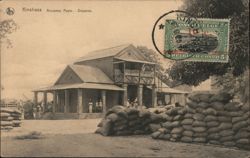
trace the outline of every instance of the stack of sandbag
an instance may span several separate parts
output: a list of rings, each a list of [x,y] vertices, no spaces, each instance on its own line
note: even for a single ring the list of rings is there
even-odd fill
[[[2,108],[0,109],[1,121],[1,130],[10,130],[14,128],[12,127],[20,127],[21,121],[21,113],[20,111],[16,109],[6,108]]]
[[[160,124],[164,119],[162,115],[158,114],[152,113],[144,109],[145,110],[140,110],[133,108],[126,108],[122,106],[115,106],[109,110],[108,111],[105,115],[105,117],[98,125],[99,128],[96,131],[96,133],[99,133],[105,136],[114,135],[130,135],[145,134],[153,132],[157,130],[161,127]]]
[[[1,108],[0,110],[1,120],[0,125],[1,123],[1,130],[9,130],[13,129],[13,117],[11,117],[11,112],[12,114],[13,110],[8,108]]]
[[[20,127],[21,125],[21,111],[17,109],[14,109],[12,113],[11,112],[11,117],[13,117],[13,126],[16,127]]]
[[[213,94],[207,93],[197,93],[189,95],[186,107],[182,108],[174,108],[166,112],[165,120],[168,120],[162,124],[162,128],[158,129],[156,132],[152,133],[152,137],[156,139],[163,139],[173,141],[179,141],[191,143],[207,143],[227,146],[230,147],[238,147],[246,149],[250,149],[250,109],[249,104],[242,105],[239,103],[231,101],[232,97],[230,94],[226,93]]]

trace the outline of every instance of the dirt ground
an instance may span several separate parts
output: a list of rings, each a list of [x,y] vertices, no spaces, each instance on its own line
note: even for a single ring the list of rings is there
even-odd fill
[[[37,156],[42,157],[46,156],[55,157],[69,156],[80,157],[78,156],[96,157],[100,156],[105,157],[160,157],[183,158],[250,158],[250,151],[239,150],[231,148],[225,148],[216,146],[208,145],[192,144],[171,142],[159,140],[154,140],[149,136],[140,136],[106,137],[92,133],[94,132],[99,121],[99,119],[89,119],[87,120],[55,120],[51,121],[41,120],[24,121],[22,127],[13,130],[9,132],[1,132],[1,156],[8,156],[13,157],[17,156],[28,157],[35,157]],[[38,139],[24,139],[20,140],[15,138],[15,136],[26,134],[32,131],[42,132],[42,138]]]

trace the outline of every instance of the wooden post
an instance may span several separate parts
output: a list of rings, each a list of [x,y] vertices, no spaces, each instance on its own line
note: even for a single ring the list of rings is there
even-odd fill
[[[47,92],[45,90],[43,93],[43,99],[44,107],[43,111],[46,111],[47,109]]]
[[[57,100],[57,91],[53,91],[53,101],[52,112],[55,113],[56,112]]]
[[[123,83],[125,83],[125,78],[126,80],[125,75],[126,65],[124,61],[123,66]]]
[[[101,92],[102,103],[103,109],[103,113],[106,113],[107,110],[106,105],[106,92],[107,91],[103,90]]]
[[[157,97],[156,86],[154,85],[152,85],[152,107],[156,107],[157,105]]]
[[[142,100],[143,96],[143,85],[138,85],[137,94],[138,100],[138,104],[140,108],[141,110],[142,108],[142,104],[143,104]]]
[[[83,99],[82,94],[83,96],[82,89],[77,89],[78,99],[77,113],[80,114],[82,113],[82,108],[83,104],[81,103],[83,103]]]
[[[123,84],[124,91],[123,92],[123,106],[126,106],[127,104],[127,99],[128,101],[127,94],[127,84]]]
[[[69,90],[66,89],[64,90],[65,94],[65,98],[64,96],[65,102],[64,109],[64,113],[68,113],[69,111]]]

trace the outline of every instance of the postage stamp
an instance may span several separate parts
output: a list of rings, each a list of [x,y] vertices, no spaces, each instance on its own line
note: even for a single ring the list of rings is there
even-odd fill
[[[178,17],[174,19],[166,19],[165,23],[164,54],[165,57],[175,60],[185,59],[185,61],[213,62],[228,62],[229,37],[229,31],[230,19],[205,19],[201,18],[191,25],[184,19]]]

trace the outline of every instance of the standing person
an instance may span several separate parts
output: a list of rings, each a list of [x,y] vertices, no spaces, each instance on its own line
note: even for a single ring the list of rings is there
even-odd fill
[[[89,104],[89,113],[92,113],[93,111],[93,103],[91,99],[90,100],[88,106]]]

